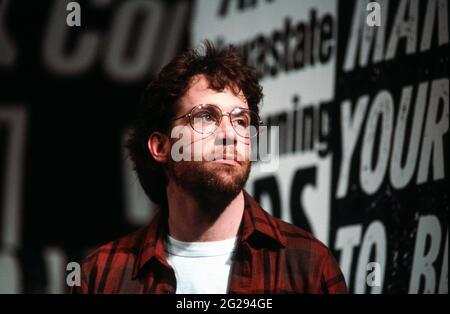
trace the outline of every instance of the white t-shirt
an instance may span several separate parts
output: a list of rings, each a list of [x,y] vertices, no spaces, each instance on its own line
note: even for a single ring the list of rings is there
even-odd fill
[[[176,294],[212,294],[210,293],[222,294],[227,293],[233,256],[237,246],[237,237],[219,241],[203,242],[186,242],[177,240],[168,235],[165,242],[165,248],[168,262],[174,269],[177,283]]]

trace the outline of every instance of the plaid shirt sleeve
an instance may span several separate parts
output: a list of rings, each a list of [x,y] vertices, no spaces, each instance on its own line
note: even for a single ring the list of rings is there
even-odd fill
[[[345,282],[344,277],[335,259],[328,250],[328,253],[324,261],[323,268],[321,276],[321,293],[339,294],[343,294],[347,293],[347,287]]]

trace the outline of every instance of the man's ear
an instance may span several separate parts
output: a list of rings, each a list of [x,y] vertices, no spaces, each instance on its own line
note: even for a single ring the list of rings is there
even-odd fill
[[[154,132],[149,136],[148,143],[148,148],[150,153],[157,162],[166,163],[168,162],[170,155],[171,147],[170,142],[168,136],[160,132]]]

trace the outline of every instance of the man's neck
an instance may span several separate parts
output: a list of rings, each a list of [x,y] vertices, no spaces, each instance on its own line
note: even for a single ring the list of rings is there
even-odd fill
[[[218,241],[231,238],[237,236],[244,209],[244,196],[242,191],[223,208],[201,208],[198,201],[187,192],[178,186],[170,183],[167,188],[169,214],[168,219],[169,234],[174,238],[181,241],[192,242]]]

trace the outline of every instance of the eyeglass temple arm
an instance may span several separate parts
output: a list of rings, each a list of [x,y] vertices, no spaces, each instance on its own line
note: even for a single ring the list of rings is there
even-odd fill
[[[189,114],[186,114],[176,118],[173,118],[172,121],[178,120],[184,118],[192,116],[191,115],[191,113],[187,113]]]

